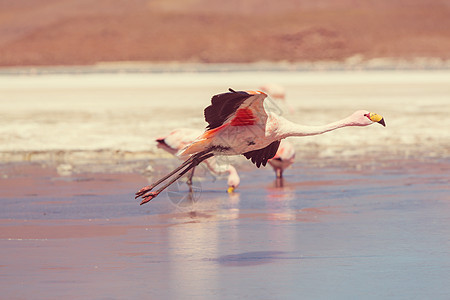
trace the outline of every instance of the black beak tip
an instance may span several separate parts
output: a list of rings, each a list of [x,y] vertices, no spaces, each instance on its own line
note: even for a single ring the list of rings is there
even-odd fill
[[[379,123],[385,127],[386,127],[386,125],[383,117],[380,121],[377,122]]]

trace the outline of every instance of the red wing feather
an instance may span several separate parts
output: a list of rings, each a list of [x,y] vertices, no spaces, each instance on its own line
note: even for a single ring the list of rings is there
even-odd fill
[[[238,109],[236,113],[234,118],[231,121],[230,125],[233,126],[242,126],[253,125],[256,123],[256,119],[251,109],[247,108],[241,108],[243,109]]]
[[[232,115],[247,98],[252,96],[246,92],[241,91],[237,92],[230,89],[230,92],[219,94],[212,97],[211,101],[211,105],[205,108],[204,113],[205,119],[208,124],[207,129],[214,129],[223,125],[226,120]]]
[[[243,126],[256,124],[261,117],[267,116],[263,106],[263,101],[267,94],[257,91],[235,91],[230,88],[230,92],[219,94],[212,97],[211,104],[210,106],[206,107],[204,111],[205,119],[208,123],[207,129],[214,129],[221,126],[230,119],[234,120],[234,126]],[[236,114],[240,111],[239,115]]]

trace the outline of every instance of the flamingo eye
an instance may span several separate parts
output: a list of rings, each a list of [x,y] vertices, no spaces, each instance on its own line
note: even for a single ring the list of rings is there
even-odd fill
[[[368,114],[364,114],[364,116],[370,119],[370,113],[366,113]]]

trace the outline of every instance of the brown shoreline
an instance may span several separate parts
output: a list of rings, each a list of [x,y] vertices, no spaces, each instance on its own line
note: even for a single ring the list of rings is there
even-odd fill
[[[368,0],[362,1],[312,1],[287,0],[261,3],[256,0],[241,2],[205,1],[152,1],[140,0],[131,2],[122,0],[106,1],[97,1],[94,7],[91,3],[74,0],[62,1],[2,2],[0,9],[0,66],[92,65],[100,62],[123,61],[217,63],[245,63],[263,61],[309,62],[350,60],[356,62],[379,58],[387,58],[411,60],[424,57],[450,60],[450,7],[443,2],[430,2],[425,0],[373,2]]]

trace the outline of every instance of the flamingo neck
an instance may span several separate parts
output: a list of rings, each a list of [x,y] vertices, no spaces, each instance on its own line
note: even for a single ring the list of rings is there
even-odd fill
[[[308,136],[321,134],[338,129],[339,128],[350,126],[356,126],[351,120],[349,116],[347,118],[337,121],[325,125],[317,126],[310,126],[297,124],[289,121],[286,125],[284,137],[295,136]]]
[[[231,176],[237,176],[237,170],[231,165],[229,165],[227,171],[230,177]]]

